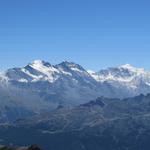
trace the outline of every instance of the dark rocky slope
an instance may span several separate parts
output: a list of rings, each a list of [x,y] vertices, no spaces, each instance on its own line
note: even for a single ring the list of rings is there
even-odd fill
[[[12,125],[0,125],[0,138],[3,144],[12,143],[15,145],[31,145],[32,143],[36,143],[41,146],[45,150],[110,150],[150,150],[150,96],[149,94],[146,96],[142,95],[132,98],[122,100],[118,99],[110,99],[101,97],[94,101],[72,108],[60,108],[50,113],[47,113],[39,116],[24,120],[17,121]]]

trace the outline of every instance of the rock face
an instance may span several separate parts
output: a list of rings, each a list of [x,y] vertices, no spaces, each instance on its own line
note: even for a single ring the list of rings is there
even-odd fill
[[[119,67],[113,68],[104,69],[97,72],[88,71],[81,66],[75,63],[65,61],[57,65],[52,65],[46,61],[37,60],[24,67],[20,68],[13,68],[0,73],[0,122],[8,122],[13,121],[17,119],[24,118],[32,115],[40,114],[44,112],[48,112],[57,108],[61,106],[73,106],[78,105],[89,102],[91,99],[95,99],[100,96],[103,96],[111,98],[124,98],[138,95],[142,93],[145,94],[149,93],[150,89],[150,72],[144,70],[140,68],[136,68],[128,64]]]
[[[145,96],[141,94],[142,95],[131,98],[127,98],[122,100],[114,98],[112,99],[101,97],[93,101],[77,106],[73,108],[59,108],[54,111],[50,113],[45,113],[29,119],[21,120],[9,125],[0,125],[0,138],[3,143],[12,143],[15,145],[29,145],[32,143],[37,143],[42,146],[44,150],[48,150],[52,149],[57,150],[118,150],[150,150],[150,125],[150,95]]]
[[[5,146],[0,146],[0,150],[43,150],[41,149],[36,145],[31,145],[31,146],[27,148],[28,147],[15,147],[17,148],[13,147]]]

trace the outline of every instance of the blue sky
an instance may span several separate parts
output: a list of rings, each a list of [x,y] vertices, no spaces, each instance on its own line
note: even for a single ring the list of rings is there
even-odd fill
[[[150,0],[12,0],[1,0],[0,3],[0,69],[4,69],[16,66],[23,66],[35,59],[42,59],[48,61],[53,64],[56,64],[64,60],[77,62],[87,68],[95,70],[109,66],[117,66],[122,64],[129,63],[140,67],[144,67],[150,70]]]

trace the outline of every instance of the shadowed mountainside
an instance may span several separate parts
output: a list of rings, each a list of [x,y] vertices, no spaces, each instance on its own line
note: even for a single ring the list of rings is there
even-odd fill
[[[4,124],[0,126],[0,138],[3,144],[12,143],[15,145],[31,145],[32,143],[36,143],[41,146],[45,150],[97,150],[149,150],[150,148],[150,108],[150,94],[144,96],[142,94],[136,97],[124,99],[123,100],[117,99],[113,99],[101,97],[95,100],[88,103],[77,106],[73,108],[61,107],[52,112],[36,116],[29,119],[15,121],[13,125],[11,124],[4,125]]]

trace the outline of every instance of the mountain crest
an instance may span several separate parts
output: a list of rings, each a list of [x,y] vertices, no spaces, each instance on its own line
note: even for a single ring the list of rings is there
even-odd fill
[[[28,64],[31,66],[37,67],[44,66],[48,67],[52,66],[50,63],[42,60],[35,60],[31,63]]]
[[[132,72],[141,73],[145,73],[146,72],[144,68],[137,68],[129,64],[126,64],[121,66],[118,68],[125,69],[126,69]]]
[[[121,65],[120,68],[121,68],[131,69],[136,68],[130,64],[123,64],[125,65]]]
[[[81,66],[80,65],[73,62],[65,61],[63,61],[63,62],[57,65],[56,66],[56,67],[66,69],[64,70],[68,70],[78,72],[86,72],[86,70]]]

